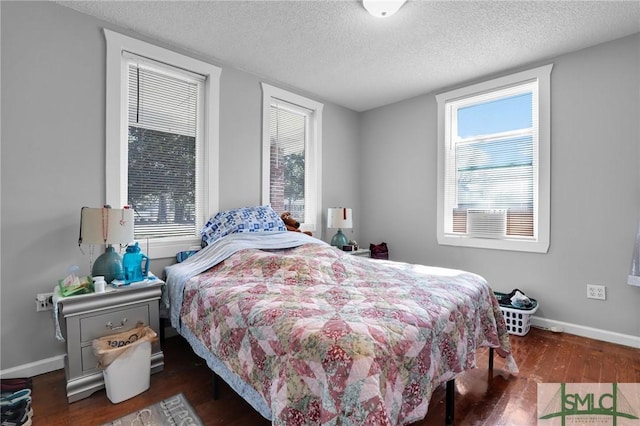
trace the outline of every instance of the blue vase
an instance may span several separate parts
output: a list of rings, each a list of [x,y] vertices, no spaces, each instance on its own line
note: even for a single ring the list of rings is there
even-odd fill
[[[124,278],[122,257],[116,252],[113,246],[109,245],[103,254],[98,257],[95,261],[92,268],[92,276],[104,276],[106,282],[109,283],[115,279],[120,280]]]

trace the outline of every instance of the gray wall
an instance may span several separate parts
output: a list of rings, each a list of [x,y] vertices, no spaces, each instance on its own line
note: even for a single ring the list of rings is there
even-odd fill
[[[77,244],[81,206],[102,206],[105,196],[105,45],[102,29],[105,25],[117,31],[124,31],[51,2],[3,2],[1,6],[1,91],[2,95],[1,164],[1,269],[0,276],[1,370],[58,356],[64,353],[64,344],[55,341],[52,317],[49,312],[36,312],[34,298],[37,293],[50,292],[72,263],[79,265],[83,273],[88,273],[90,256],[81,254]],[[261,79],[208,59],[212,63],[222,66],[221,82],[220,171],[220,209],[260,204],[261,108]],[[356,225],[360,222],[360,201],[358,189],[359,161],[358,153],[359,117],[356,112],[325,102],[323,163],[333,165],[323,180],[324,208],[338,204],[353,207]],[[152,270],[159,275],[171,259],[152,260]],[[358,228],[350,236],[357,239]],[[321,101],[312,95],[297,92]]]
[[[635,336],[640,336],[640,288],[626,285],[632,253],[632,246],[640,216],[639,141],[640,36],[636,35],[532,65],[555,63],[552,73],[551,186],[551,244],[548,254],[537,254],[445,246],[438,245],[436,235],[437,153],[436,94],[430,94],[362,113],[362,206],[366,213],[362,232],[374,241],[387,241],[392,259],[470,270],[485,276],[496,291],[507,292],[516,287],[539,300],[541,307],[535,316]],[[599,301],[586,299],[587,283],[607,286],[607,301]]]

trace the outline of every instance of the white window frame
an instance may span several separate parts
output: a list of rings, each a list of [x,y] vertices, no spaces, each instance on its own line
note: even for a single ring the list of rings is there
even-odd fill
[[[436,95],[437,105],[438,180],[437,185],[437,238],[439,244],[457,246],[544,253],[548,251],[550,240],[550,120],[551,114],[550,91],[550,77],[553,64],[544,66],[483,82]],[[534,237],[524,238],[482,238],[445,232],[448,215],[447,208],[450,204],[446,197],[454,196],[445,190],[447,167],[455,167],[455,164],[447,164],[447,150],[452,149],[452,126],[451,102],[495,91],[499,91],[529,81],[538,81],[537,145],[534,144]]]
[[[262,82],[263,99],[262,116],[262,204],[270,204],[270,115],[272,102],[280,100],[300,107],[309,110],[307,134],[305,141],[305,165],[308,191],[305,191],[305,210],[307,217],[301,219],[301,230],[322,234],[322,190],[321,186],[322,178],[321,174],[322,168],[322,115],[324,104]]]
[[[196,219],[196,224],[205,222],[214,213],[218,211],[219,199],[219,87],[221,68],[155,45],[104,29],[107,47],[106,60],[106,203],[117,209],[127,204],[128,155],[127,82],[127,69],[126,62],[123,58],[123,52],[128,52],[205,76],[205,101],[202,128],[203,154],[197,166],[201,168],[203,185],[200,189],[203,200],[201,217]],[[171,237],[152,239],[141,243],[150,258],[165,258],[175,256],[176,252],[200,245],[201,238],[198,233],[190,237]]]

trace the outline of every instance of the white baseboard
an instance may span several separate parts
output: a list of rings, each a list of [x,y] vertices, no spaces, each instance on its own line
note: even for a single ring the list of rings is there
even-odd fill
[[[566,333],[612,343],[636,348],[640,348],[640,337],[636,336],[628,335],[610,331],[569,323],[531,316],[531,326],[556,331],[561,331]]]
[[[0,371],[0,378],[4,379],[11,378],[31,377],[64,368],[64,360],[65,354],[52,357],[30,363],[21,365]]]

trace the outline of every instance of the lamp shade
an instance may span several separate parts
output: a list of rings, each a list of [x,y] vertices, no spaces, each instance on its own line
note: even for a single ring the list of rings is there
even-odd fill
[[[328,208],[327,225],[328,228],[337,228],[348,229],[353,227],[352,209],[348,208],[338,207]]]
[[[129,208],[121,209],[114,209],[106,207],[102,208],[95,208],[83,207],[81,210],[81,218],[79,243],[98,245],[117,244],[127,244],[133,241],[134,237],[134,214],[133,209]]]
[[[107,245],[106,251],[96,259],[91,272],[92,276],[103,276],[106,282],[110,282],[115,279],[120,280],[124,279],[122,258],[111,245],[116,244],[129,244],[134,238],[134,222],[133,209],[128,208],[120,209],[113,209],[106,206],[102,208],[94,208],[82,207],[81,212],[81,218],[79,244]]]

